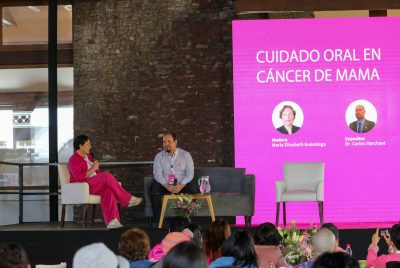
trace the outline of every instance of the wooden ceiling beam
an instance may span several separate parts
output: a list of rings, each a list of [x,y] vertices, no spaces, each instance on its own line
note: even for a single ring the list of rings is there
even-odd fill
[[[400,9],[400,0],[350,0],[309,0],[305,1],[297,0],[234,0],[235,9],[237,13],[248,12],[268,12],[291,11],[326,11],[349,10],[377,10]]]

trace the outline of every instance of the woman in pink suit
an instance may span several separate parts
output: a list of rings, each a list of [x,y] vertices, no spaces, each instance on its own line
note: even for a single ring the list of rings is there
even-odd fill
[[[89,188],[90,194],[101,196],[101,207],[107,228],[118,228],[122,227],[118,210],[117,199],[121,206],[136,206],[142,202],[142,198],[138,198],[133,196],[123,189],[114,176],[107,172],[100,172],[98,162],[93,160],[90,154],[91,145],[89,137],[85,135],[80,135],[75,138],[73,143],[75,152],[69,159],[68,167],[70,174],[70,182],[85,182],[89,184]]]

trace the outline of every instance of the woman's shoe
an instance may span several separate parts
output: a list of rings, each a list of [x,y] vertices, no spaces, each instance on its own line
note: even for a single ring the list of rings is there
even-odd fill
[[[116,219],[114,219],[111,221],[110,222],[107,226],[108,229],[122,228],[124,226],[117,220],[119,219],[114,218]]]
[[[128,204],[128,207],[136,206],[140,204],[143,200],[143,198],[139,198],[134,196],[133,195]]]

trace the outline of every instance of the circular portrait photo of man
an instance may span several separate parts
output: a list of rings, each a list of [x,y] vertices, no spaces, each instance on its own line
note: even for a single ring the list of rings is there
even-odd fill
[[[356,100],[351,103],[348,107],[346,113],[346,122],[349,128],[353,131],[357,133],[367,133],[373,129],[377,121],[377,113],[376,109],[372,103],[366,100]]]
[[[272,116],[272,122],[276,130],[283,134],[290,135],[295,133],[300,130],[303,124],[304,118],[303,111],[297,103],[290,101],[283,101],[276,106],[273,111]]]

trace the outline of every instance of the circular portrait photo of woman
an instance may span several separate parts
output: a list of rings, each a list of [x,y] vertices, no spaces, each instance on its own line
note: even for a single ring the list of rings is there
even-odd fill
[[[304,115],[302,110],[298,104],[292,101],[283,101],[276,106],[273,111],[272,116],[272,121],[274,128],[278,131],[283,134],[290,135],[295,133],[300,130],[303,124],[304,119]]]

